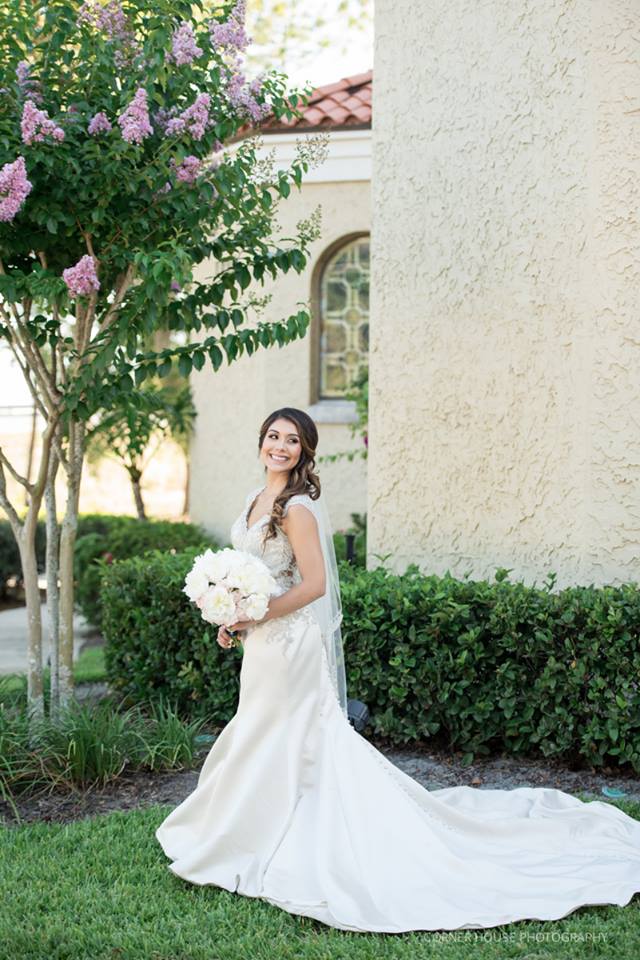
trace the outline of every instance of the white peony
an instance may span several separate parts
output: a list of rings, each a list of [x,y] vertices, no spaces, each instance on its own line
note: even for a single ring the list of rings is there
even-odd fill
[[[267,611],[269,601],[269,597],[264,594],[255,594],[246,598],[243,602],[245,612],[248,619],[259,620],[264,616]]]
[[[208,622],[220,625],[224,623],[232,623],[237,619],[236,614],[236,605],[233,599],[229,593],[225,588],[217,586],[211,586],[204,594],[199,605],[201,609],[202,618]]]
[[[209,579],[202,569],[199,568],[194,565],[193,569],[185,576],[185,584],[183,591],[191,600],[196,601],[206,591],[209,586]]]
[[[227,548],[216,553],[209,549],[202,555],[201,568],[214,583],[226,576],[229,568],[229,555],[232,551]]]
[[[195,558],[191,571],[186,576],[183,591],[200,608],[203,619],[216,624],[230,624],[243,619],[260,620],[266,612],[270,597],[277,593],[278,585],[265,563],[259,558],[247,552],[228,548],[215,552],[209,549]]]

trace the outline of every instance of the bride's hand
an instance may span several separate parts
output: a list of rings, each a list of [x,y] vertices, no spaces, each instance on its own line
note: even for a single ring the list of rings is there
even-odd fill
[[[217,641],[222,648],[226,649],[231,646],[232,640],[223,624],[218,628]]]

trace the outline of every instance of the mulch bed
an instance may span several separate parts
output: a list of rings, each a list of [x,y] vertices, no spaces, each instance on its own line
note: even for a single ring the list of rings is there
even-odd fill
[[[461,765],[462,753],[451,753],[425,745],[405,750],[389,747],[383,740],[367,735],[368,739],[401,769],[429,789],[465,784],[481,789],[486,788],[509,789],[520,786],[556,788],[575,795],[580,793],[592,798],[610,801],[601,791],[604,786],[625,790],[625,799],[640,801],[640,777],[635,773],[607,768],[597,771],[592,768],[572,770],[553,760],[520,758],[503,756],[479,759],[469,765]],[[201,751],[197,765],[194,769],[153,773],[148,771],[126,772],[109,784],[84,790],[57,791],[15,799],[22,823],[43,822],[67,823],[86,817],[162,804],[178,805],[196,787],[200,770],[210,746]],[[17,823],[9,805],[0,799],[0,824],[14,827]]]

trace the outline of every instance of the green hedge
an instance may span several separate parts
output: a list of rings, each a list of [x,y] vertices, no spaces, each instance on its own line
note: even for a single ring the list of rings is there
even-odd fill
[[[495,752],[562,757],[565,762],[628,764],[640,772],[640,590],[637,585],[553,589],[553,578],[540,588],[509,581],[505,570],[497,570],[494,582],[422,574],[413,563],[402,576],[380,568],[370,571],[340,563],[344,616],[343,631],[349,696],[364,700],[372,711],[372,730],[397,746],[433,738],[440,747],[465,751],[465,761]],[[103,580],[105,655],[110,682],[137,701],[160,692],[171,695],[187,713],[211,714],[221,723],[229,721],[236,708],[241,651],[221,651],[210,628],[180,589],[197,550],[173,556],[156,555],[111,565]]]
[[[187,716],[212,717],[218,722],[227,722],[236,710],[242,652],[238,649],[224,650],[216,643],[217,629],[208,625],[182,591],[185,577],[200,549],[192,548],[174,555],[159,551],[112,564],[104,568],[100,594],[103,613],[102,628],[105,639],[105,665],[108,681],[115,690],[136,702],[165,697]]]
[[[75,600],[77,605],[87,620],[96,626],[101,626],[100,582],[104,569],[115,560],[142,557],[147,551],[158,550],[178,552],[192,546],[198,547],[202,550],[208,547],[216,548],[220,545],[201,527],[194,524],[155,520],[142,520],[126,516],[101,517],[102,526],[96,523],[94,532],[88,532],[76,540],[74,555],[74,578],[76,582]]]

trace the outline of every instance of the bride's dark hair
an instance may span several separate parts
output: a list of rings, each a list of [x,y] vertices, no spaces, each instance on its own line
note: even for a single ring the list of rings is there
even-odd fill
[[[265,437],[272,423],[279,418],[285,418],[296,425],[300,439],[301,451],[297,464],[290,471],[286,487],[275,498],[270,517],[265,529],[264,541],[275,537],[277,530],[281,525],[285,506],[290,498],[299,494],[307,494],[314,500],[319,498],[321,491],[320,479],[315,472],[315,458],[318,441],[318,431],[312,418],[302,410],[290,407],[283,407],[272,412],[263,422],[260,428],[258,450],[261,451]]]

